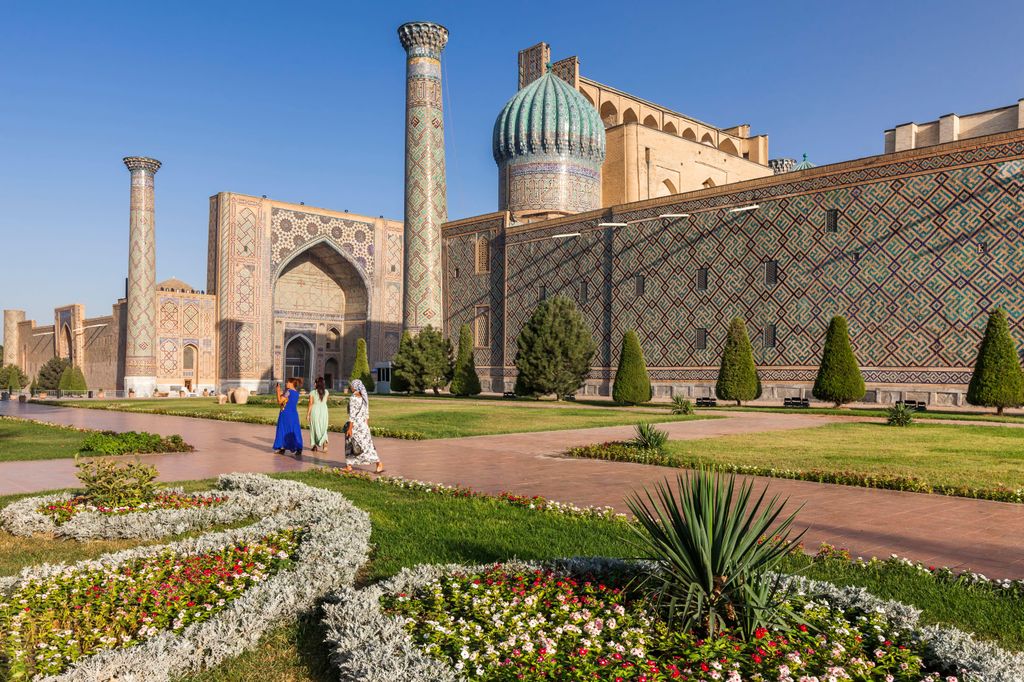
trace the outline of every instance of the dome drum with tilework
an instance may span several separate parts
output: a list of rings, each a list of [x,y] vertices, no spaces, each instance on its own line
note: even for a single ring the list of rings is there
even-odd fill
[[[519,91],[505,106],[495,122],[493,137],[493,154],[499,168],[499,208],[521,216],[577,213],[599,208],[601,201],[601,165],[605,156],[605,129],[598,113],[586,98],[570,85],[550,71]]]

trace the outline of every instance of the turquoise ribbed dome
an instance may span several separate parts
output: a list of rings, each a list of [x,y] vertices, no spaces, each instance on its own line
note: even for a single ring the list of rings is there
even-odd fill
[[[493,133],[493,156],[499,165],[513,158],[540,154],[567,155],[601,163],[605,156],[605,128],[597,110],[584,96],[550,71],[522,89],[506,104],[495,122]]]

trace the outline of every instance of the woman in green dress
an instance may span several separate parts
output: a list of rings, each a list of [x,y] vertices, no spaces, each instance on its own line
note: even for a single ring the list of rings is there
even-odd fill
[[[312,451],[320,450],[327,453],[328,445],[328,427],[329,421],[327,400],[330,393],[326,390],[323,376],[315,379],[315,389],[310,392],[307,415],[310,431],[310,439],[312,446]]]

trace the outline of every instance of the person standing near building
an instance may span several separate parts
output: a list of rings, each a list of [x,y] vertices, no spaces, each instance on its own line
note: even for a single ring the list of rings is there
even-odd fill
[[[325,387],[325,381],[323,377],[317,377],[314,383],[314,389],[310,394],[308,403],[307,418],[309,424],[311,449],[314,453],[319,449],[326,453],[328,448],[328,431],[329,419],[327,402],[329,394]]]
[[[273,447],[278,454],[284,454],[287,449],[300,456],[303,448],[302,432],[297,407],[299,396],[299,389],[302,384],[302,378],[289,378],[286,383],[286,391],[282,392],[280,384],[275,385],[278,404],[281,408],[278,419],[275,439]]]
[[[350,383],[349,388],[351,395],[348,402],[349,424],[346,433],[345,447],[346,463],[345,471],[351,472],[354,464],[376,463],[375,473],[382,473],[384,468],[375,449],[368,422],[369,409],[367,391],[362,381],[357,379]]]

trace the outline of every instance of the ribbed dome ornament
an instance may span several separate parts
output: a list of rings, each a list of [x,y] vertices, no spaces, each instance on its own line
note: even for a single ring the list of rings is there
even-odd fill
[[[492,152],[499,169],[499,207],[523,215],[570,214],[600,207],[600,169],[605,156],[605,129],[597,110],[581,93],[553,73],[549,71],[523,88],[510,99],[496,119],[492,139]]]

